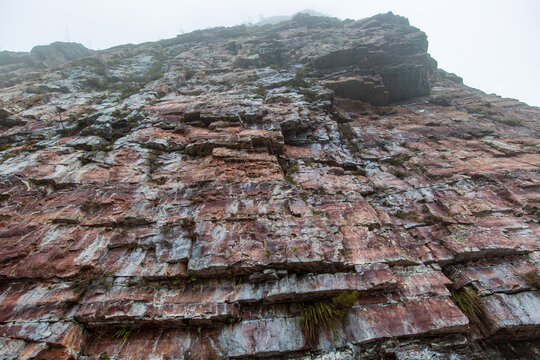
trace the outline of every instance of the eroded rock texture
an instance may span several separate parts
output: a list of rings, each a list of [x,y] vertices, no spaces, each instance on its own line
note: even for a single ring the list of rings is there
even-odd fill
[[[427,37],[405,19],[390,13],[354,22],[301,15],[277,25],[209,29],[167,40],[88,53],[81,48],[40,47],[34,54],[4,54],[1,61],[0,124],[0,359],[212,359],[259,358],[290,359],[530,359],[538,357],[540,325],[539,260],[540,110],[511,99],[503,99],[465,86],[459,77],[437,69],[436,63],[427,53]],[[309,342],[302,327],[302,310],[314,302],[325,304],[353,289],[358,299],[333,331],[321,329],[316,340]]]

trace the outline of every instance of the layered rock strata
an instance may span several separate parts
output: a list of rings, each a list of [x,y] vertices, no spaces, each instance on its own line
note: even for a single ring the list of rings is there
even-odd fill
[[[469,88],[457,76],[439,70],[427,51],[427,37],[405,19],[391,13],[357,21],[300,15],[277,25],[207,29],[152,43],[122,46],[93,53],[76,46],[63,51],[56,46],[39,48],[33,55],[0,53],[0,359],[225,359],[248,358],[299,359],[530,359],[539,356],[540,302],[538,266],[540,185],[540,109]],[[355,294],[354,304],[333,330],[320,330],[314,342],[306,337],[304,309],[312,304],[329,304],[341,294]]]

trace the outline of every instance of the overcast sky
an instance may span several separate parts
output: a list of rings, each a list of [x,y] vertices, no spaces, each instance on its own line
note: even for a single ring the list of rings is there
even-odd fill
[[[47,44],[56,41],[75,41],[93,49],[102,49],[121,44],[134,43],[170,38],[180,33],[215,26],[230,26],[248,22],[257,22],[263,17],[292,14],[303,9],[310,9],[341,18],[358,19],[389,11],[409,18],[411,25],[418,27],[428,35],[430,53],[438,62],[440,68],[463,77],[466,84],[487,92],[518,99],[532,105],[540,106],[540,45],[540,0],[455,0],[451,1],[377,0],[323,0],[269,0],[265,1],[249,0],[200,0],[196,1],[136,0],[0,0],[0,50],[29,51],[33,46]]]

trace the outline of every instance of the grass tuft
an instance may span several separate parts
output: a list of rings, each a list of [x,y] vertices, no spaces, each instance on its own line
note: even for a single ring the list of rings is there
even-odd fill
[[[310,84],[309,82],[305,80],[305,72],[302,70],[297,70],[297,71],[294,78],[289,81],[289,85],[296,88],[307,88],[311,85]]]
[[[127,328],[126,326],[122,326],[113,334],[112,339],[118,338],[119,339],[126,339],[131,334],[132,330]]]
[[[351,310],[359,295],[355,289],[354,291],[345,291],[332,298],[313,302],[306,304],[302,304],[302,311],[301,315],[302,319],[301,325],[304,336],[310,345],[315,345],[319,337],[320,332],[323,331],[327,333],[335,331],[338,325],[346,316]]]
[[[84,294],[88,290],[93,287],[103,287],[107,289],[111,288],[114,282],[108,278],[112,275],[106,272],[96,270],[92,272],[82,274],[73,279],[73,281],[71,284],[71,288],[77,293]]]
[[[522,275],[523,278],[530,287],[534,287],[535,288],[540,289],[540,272],[536,269],[534,269]]]
[[[493,325],[492,321],[487,314],[481,300],[481,298],[477,292],[473,289],[464,287],[458,291],[452,293],[451,298],[469,319],[471,323],[477,327],[483,334],[488,335]]]
[[[197,241],[199,234],[196,232],[191,232],[187,234],[182,237],[187,238],[193,241]]]

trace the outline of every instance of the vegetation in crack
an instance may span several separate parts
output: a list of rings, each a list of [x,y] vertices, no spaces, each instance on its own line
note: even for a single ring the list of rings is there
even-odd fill
[[[127,339],[132,332],[133,331],[126,326],[122,326],[113,334],[112,339],[118,338],[116,339]]]
[[[359,295],[357,290],[352,291],[345,291],[334,297],[333,298],[306,303],[301,304],[301,328],[307,343],[312,346],[316,345],[321,332],[330,333],[335,333],[339,324],[351,311],[355,302]]]
[[[89,64],[94,70],[97,76],[91,77],[84,77],[84,87],[88,90],[119,92],[119,100],[127,98],[136,93],[149,82],[157,80],[163,77],[163,73],[162,69],[167,57],[165,51],[161,50],[153,52],[153,62],[142,75],[130,75],[121,79],[116,76],[109,76],[107,68],[114,64],[103,63],[101,60],[97,59]],[[81,65],[87,65],[88,59],[83,59],[87,62],[81,63]],[[72,64],[78,66],[79,62]]]
[[[154,173],[158,170],[162,163],[159,160],[160,152],[154,149],[150,149],[149,153],[148,153],[145,158],[147,169],[148,167],[147,173],[150,182],[154,183],[157,185],[163,185],[167,179],[163,177],[153,177]]]
[[[540,289],[540,272],[538,269],[534,269],[522,275],[523,278],[527,284],[531,287],[538,289]]]
[[[351,125],[350,125],[346,123],[338,123],[338,130],[340,134],[340,136],[345,143],[348,143],[352,153],[357,154],[362,152],[362,148],[360,144],[359,144],[354,130]]]
[[[303,70],[297,70],[295,76],[292,80],[289,81],[289,85],[296,88],[306,88],[310,87],[311,84],[305,79],[305,71]]]
[[[112,281],[110,278],[111,274],[104,271],[94,271],[83,274],[76,277],[71,284],[71,288],[77,293],[83,294],[87,292],[90,288],[95,287],[103,287],[106,289],[112,288]]]
[[[485,309],[480,296],[474,289],[467,287],[463,287],[462,289],[452,292],[451,298],[469,319],[471,323],[477,327],[484,335],[489,335],[490,331],[493,327],[493,323],[491,319],[488,315]]]

